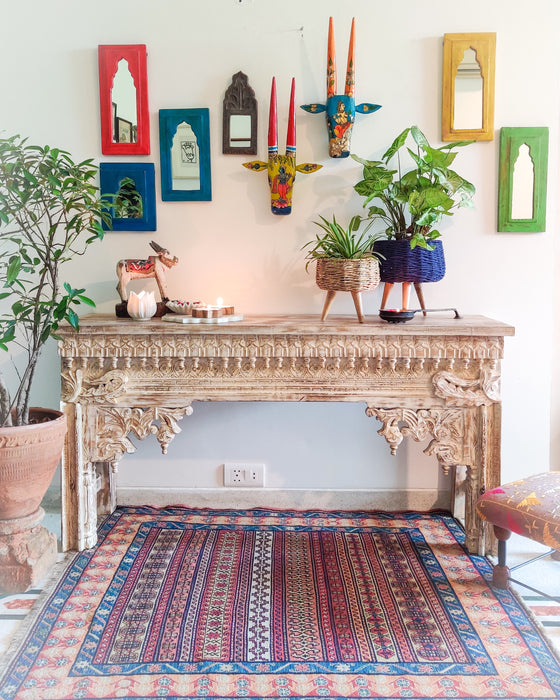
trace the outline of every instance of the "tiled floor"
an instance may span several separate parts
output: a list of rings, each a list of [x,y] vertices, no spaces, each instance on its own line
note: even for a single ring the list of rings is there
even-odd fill
[[[41,593],[40,588],[21,594],[0,596],[0,659],[5,654],[14,635]],[[560,656],[560,602],[551,601],[525,588],[514,586],[525,604],[533,613],[542,626],[545,634]],[[526,567],[521,568],[512,573],[512,577],[560,599],[560,562],[547,557]],[[542,552],[547,551],[545,547],[513,534],[508,543],[508,566],[512,567]],[[44,522],[46,527],[60,536],[60,515],[56,513],[47,513]],[[64,559],[63,555],[59,555],[59,560]]]

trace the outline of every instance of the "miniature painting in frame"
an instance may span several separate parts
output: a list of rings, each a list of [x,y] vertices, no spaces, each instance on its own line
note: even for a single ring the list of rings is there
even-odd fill
[[[548,127],[502,127],[500,134],[499,190],[498,197],[498,232],[544,232],[546,227],[547,172],[548,160]]]
[[[211,191],[210,143],[209,128],[209,108],[199,109],[163,109],[159,111],[161,182],[162,201],[211,201]]]
[[[112,218],[112,230],[119,231],[156,231],[155,180],[155,171],[153,163],[100,163],[100,187],[102,196],[106,197],[110,203],[108,208]],[[110,230],[105,223],[102,228]]]
[[[257,151],[257,125],[258,119],[257,102],[253,89],[249,86],[247,76],[240,71],[232,76],[232,82],[226,91],[223,103],[223,138],[222,153],[229,154],[256,155]]]
[[[141,155],[150,153],[149,123],[147,79],[147,58],[146,45],[141,44],[133,45],[100,45],[98,49],[102,153],[108,155]]]

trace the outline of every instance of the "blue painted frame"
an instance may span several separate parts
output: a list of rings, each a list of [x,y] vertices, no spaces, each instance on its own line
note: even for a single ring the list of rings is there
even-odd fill
[[[159,111],[160,154],[161,176],[161,196],[163,201],[212,201],[211,186],[209,115],[209,108],[198,108],[196,109],[163,109]],[[200,177],[200,190],[182,190],[174,189],[172,184],[171,153],[173,139],[181,122],[185,122],[190,125],[197,139],[200,159],[199,165]]]
[[[142,218],[122,218],[114,217],[114,206],[107,206],[112,217],[112,230],[118,231],[156,231],[155,176],[154,163],[100,163],[99,169],[100,173],[100,189],[102,195],[116,195],[119,191],[123,178],[129,177],[134,180],[136,188],[142,199],[143,213]],[[102,227],[106,230],[111,230],[104,222]]]

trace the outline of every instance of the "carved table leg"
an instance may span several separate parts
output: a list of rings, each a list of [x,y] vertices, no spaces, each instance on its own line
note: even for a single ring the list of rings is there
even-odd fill
[[[67,430],[61,463],[62,528],[62,550],[65,551],[78,549],[79,527],[78,513],[79,509],[79,485],[83,468],[83,438],[82,409],[81,404],[66,403],[61,406],[67,418]]]

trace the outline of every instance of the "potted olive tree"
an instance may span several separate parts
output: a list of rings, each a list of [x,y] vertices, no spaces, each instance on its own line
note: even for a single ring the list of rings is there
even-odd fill
[[[10,356],[0,373],[0,538],[0,590],[21,591],[34,584],[52,563],[56,554],[56,538],[39,525],[43,515],[40,504],[60,459],[66,428],[65,416],[58,410],[30,408],[31,388],[36,377],[37,363],[47,341],[56,337],[59,324],[66,321],[77,330],[80,322],[75,308],[81,304],[94,306],[94,302],[62,278],[62,268],[65,263],[84,254],[90,243],[103,237],[102,221],[111,222],[94,181],[98,169],[89,159],[76,164],[68,152],[55,148],[32,145],[19,136],[0,139],[0,280],[0,348]]]
[[[347,226],[340,225],[334,214],[331,222],[320,215],[320,221],[314,223],[322,229],[322,233],[317,233],[315,238],[304,245],[307,250],[307,269],[311,261],[316,261],[316,283],[320,289],[328,291],[320,320],[325,320],[337,291],[351,292],[359,322],[363,322],[361,292],[375,289],[380,281],[378,254],[372,250],[377,235],[368,233],[373,221],[368,222],[365,228],[359,232],[363,220],[359,215],[353,216]]]
[[[352,154],[353,159],[363,165],[363,178],[354,186],[357,193],[365,197],[364,206],[368,208],[368,219],[383,222],[384,239],[375,242],[374,250],[382,254],[381,269],[381,280],[386,283],[402,282],[418,284],[441,279],[445,273],[445,263],[440,233],[436,226],[445,217],[452,216],[456,208],[473,206],[472,201],[476,187],[450,168],[458,154],[456,149],[468,145],[473,141],[459,141],[445,144],[438,148],[432,147],[421,130],[415,125],[400,133],[379,161],[367,160]],[[405,149],[412,167],[404,173],[401,161],[401,153]],[[413,148],[406,145],[411,136]]]

